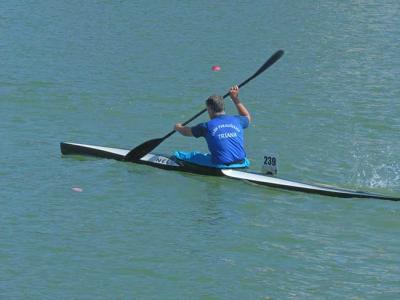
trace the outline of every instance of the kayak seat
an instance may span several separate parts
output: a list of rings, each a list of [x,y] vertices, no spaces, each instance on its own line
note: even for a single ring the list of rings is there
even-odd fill
[[[250,162],[246,157],[242,162],[238,163],[226,164],[215,164],[212,162],[211,155],[207,153],[206,154],[194,151],[193,152],[177,151],[174,154],[175,158],[179,160],[188,162],[189,163],[197,165],[211,168],[224,169],[231,169],[246,168],[250,166]]]

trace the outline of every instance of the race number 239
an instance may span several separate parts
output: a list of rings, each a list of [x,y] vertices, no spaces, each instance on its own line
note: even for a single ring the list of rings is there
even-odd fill
[[[271,155],[265,155],[264,158],[264,162],[262,168],[263,173],[270,175],[276,175],[277,173],[277,159],[275,156]]]
[[[264,165],[269,166],[274,166],[272,167],[276,166],[276,158],[272,156],[264,156]]]

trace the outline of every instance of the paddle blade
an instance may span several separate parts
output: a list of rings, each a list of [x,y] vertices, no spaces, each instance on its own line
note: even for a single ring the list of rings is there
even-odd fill
[[[124,160],[127,161],[135,161],[139,160],[148,153],[150,152],[160,144],[164,139],[165,138],[160,138],[158,139],[153,139],[145,142],[131,150],[129,152],[125,157]]]
[[[254,75],[255,76],[257,76],[263,72],[268,68],[271,66],[283,56],[284,52],[283,50],[277,50],[264,64],[264,65],[259,68]]]
[[[283,56],[284,52],[283,50],[278,50],[256,71],[253,75],[239,85],[239,88],[243,86],[256,77],[262,73],[271,66]]]

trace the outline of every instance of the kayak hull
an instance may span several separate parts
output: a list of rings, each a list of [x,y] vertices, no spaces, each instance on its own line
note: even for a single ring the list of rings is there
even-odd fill
[[[307,184],[266,175],[247,171],[244,169],[220,169],[200,166],[185,161],[179,160],[175,157],[150,153],[137,160],[131,162],[146,165],[166,170],[171,170],[205,175],[222,176],[252,182],[256,184],[285,190],[302,192],[342,198],[372,198],[385,200],[400,201],[399,197],[386,196],[378,194],[327,186],[314,184]],[[124,159],[130,150],[115,148],[73,143],[61,142],[60,145],[62,155],[78,155],[91,156],[116,160],[121,161],[128,161]]]
[[[172,170],[200,174],[204,175],[223,176],[223,175],[220,169],[214,168],[204,167],[176,159],[174,156],[168,156],[150,153],[138,160],[134,161],[126,161],[138,164],[148,165],[154,167],[166,170]],[[125,157],[129,152],[129,150],[116,148],[97,146],[73,143],[61,142],[60,145],[62,155],[80,155],[97,157],[117,160],[120,161],[125,161]]]

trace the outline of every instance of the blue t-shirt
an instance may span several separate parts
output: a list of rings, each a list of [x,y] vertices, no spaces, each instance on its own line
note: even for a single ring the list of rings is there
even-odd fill
[[[193,136],[197,138],[200,137],[205,137],[208,145],[208,148],[212,156],[213,163],[218,164],[227,164],[245,159],[246,155],[244,148],[244,140],[243,129],[248,127],[249,121],[247,117],[243,116],[220,115],[207,122],[199,124],[191,128]]]

